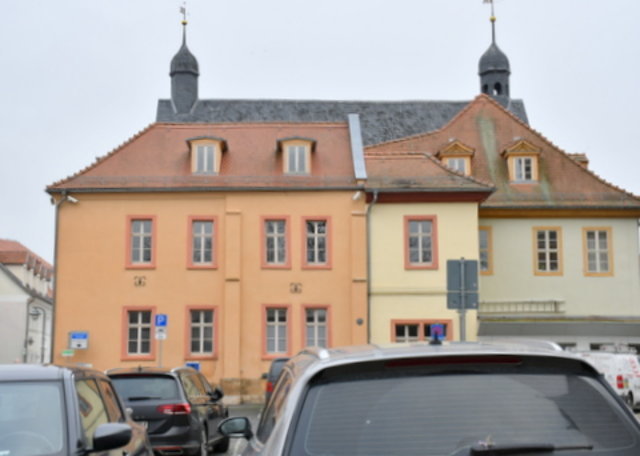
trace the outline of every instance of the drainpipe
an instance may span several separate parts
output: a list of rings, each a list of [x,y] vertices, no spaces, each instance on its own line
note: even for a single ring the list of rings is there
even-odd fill
[[[27,357],[29,344],[28,344],[30,324],[30,308],[31,304],[36,300],[32,296],[27,299],[26,304],[26,315],[25,334],[23,346],[24,346],[23,351],[23,363],[27,363]]]
[[[367,247],[367,343],[371,343],[371,296],[372,292],[371,279],[372,275],[371,252],[371,220],[370,222],[372,208],[376,203],[378,199],[378,190],[374,190],[372,201],[368,204],[366,215]]]
[[[52,364],[54,361],[54,345],[55,339],[56,319],[57,313],[58,265],[59,261],[58,256],[59,230],[59,209],[62,204],[67,201],[75,204],[79,201],[72,196],[68,195],[66,190],[63,190],[61,194],[61,199],[57,201],[52,197],[51,201],[55,206],[54,258],[53,285],[53,295],[51,321],[51,338],[49,358]]]

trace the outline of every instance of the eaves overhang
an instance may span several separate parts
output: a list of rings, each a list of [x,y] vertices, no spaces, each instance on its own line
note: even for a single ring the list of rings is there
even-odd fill
[[[363,190],[363,184],[354,183],[350,185],[322,186],[216,186],[170,187],[130,187],[92,188],[94,189],[81,188],[47,189],[47,192],[51,194],[66,193],[102,194],[115,193],[167,193],[224,192],[271,192],[284,191],[288,192],[295,191],[307,192],[314,191],[346,191]]]
[[[454,189],[447,189],[445,192],[441,189],[401,189],[373,188],[369,187],[366,189],[367,195],[367,203],[373,202],[374,194],[377,194],[377,203],[384,203],[428,202],[471,202],[480,203],[486,200],[492,193],[493,189],[482,190]]]
[[[481,205],[479,211],[479,216],[483,218],[613,218],[640,218],[640,207],[631,207],[593,206],[571,206],[571,205],[552,207],[544,206],[520,206],[484,207]]]

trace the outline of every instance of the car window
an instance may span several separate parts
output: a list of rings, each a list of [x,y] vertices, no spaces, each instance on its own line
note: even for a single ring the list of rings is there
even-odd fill
[[[404,373],[400,375],[352,375],[332,380],[319,379],[312,384],[304,401],[290,451],[290,455],[384,455],[395,454],[429,456],[449,455],[466,446],[489,441],[495,445],[540,444],[567,445],[594,445],[594,453],[603,454],[604,450],[624,450],[628,452],[615,454],[638,454],[638,443],[634,436],[630,419],[595,378],[573,375],[504,373],[419,375]]]
[[[106,381],[101,379],[99,381],[101,386],[104,393],[104,401],[106,405],[110,420],[110,421],[115,422],[120,422],[125,421],[123,412],[120,406],[118,398],[115,391],[110,383]]]
[[[262,415],[256,434],[258,439],[263,442],[267,440],[281,414],[281,410],[284,404],[292,383],[292,377],[288,371],[283,371],[280,375],[279,379],[274,388],[274,391]]]
[[[107,412],[107,408],[99,391],[97,382],[93,379],[81,379],[75,381],[82,427],[89,447],[93,446],[93,436],[98,426],[105,423],[109,422],[109,418]]]
[[[150,399],[179,400],[180,395],[176,379],[170,376],[153,376],[145,375],[143,376],[132,376],[112,377],[112,382],[118,395],[126,402],[149,400]]]
[[[56,382],[39,382],[0,382],[0,455],[10,455],[29,454],[33,455],[50,454],[61,452],[65,444],[66,429],[65,424],[65,408],[60,384]],[[24,438],[28,433],[29,439]]]
[[[186,394],[190,401],[198,398],[206,394],[204,387],[200,381],[197,375],[191,374],[185,374],[181,376],[182,383]]]

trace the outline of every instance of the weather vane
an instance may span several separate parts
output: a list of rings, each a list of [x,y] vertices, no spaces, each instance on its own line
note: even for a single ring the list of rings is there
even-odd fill
[[[180,8],[180,13],[181,13],[183,17],[182,24],[185,25],[187,24],[187,18],[186,20],[187,15],[186,10],[186,2],[185,0]]]

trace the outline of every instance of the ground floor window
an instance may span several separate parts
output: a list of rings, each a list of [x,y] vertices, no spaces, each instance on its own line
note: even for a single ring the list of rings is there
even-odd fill
[[[447,320],[415,320],[413,321],[394,321],[392,324],[393,330],[392,341],[400,343],[423,341],[427,341],[431,340],[437,336],[443,339],[450,339],[451,322]]]

